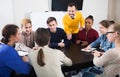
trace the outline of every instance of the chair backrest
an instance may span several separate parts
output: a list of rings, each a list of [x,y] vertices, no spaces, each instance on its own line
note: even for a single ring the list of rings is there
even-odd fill
[[[116,77],[120,77],[119,75],[114,76]]]

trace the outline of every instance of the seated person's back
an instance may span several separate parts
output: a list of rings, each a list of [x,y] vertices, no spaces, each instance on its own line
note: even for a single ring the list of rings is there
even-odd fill
[[[72,65],[72,61],[63,54],[64,53],[59,50],[50,48],[49,49],[48,44],[50,39],[50,35],[48,30],[43,28],[38,28],[35,34],[35,36],[36,44],[38,45],[38,49],[33,52],[30,52],[28,56],[29,56],[30,62],[31,64],[34,68],[37,75],[37,77],[64,77],[64,75],[62,73],[61,69],[61,65],[64,64],[69,66]]]

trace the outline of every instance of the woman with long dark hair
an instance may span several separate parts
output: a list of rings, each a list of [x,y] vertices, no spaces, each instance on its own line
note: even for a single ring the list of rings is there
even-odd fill
[[[28,56],[29,56],[30,62],[32,66],[33,66],[35,71],[37,75],[37,77],[64,77],[64,75],[62,73],[61,68],[61,64],[64,64],[69,66],[72,65],[72,61],[67,57],[66,57],[62,51],[55,49],[49,48],[48,46],[50,39],[50,34],[48,30],[43,28],[38,28],[35,33],[35,39],[36,43],[38,46],[38,47],[34,52],[30,52]]]
[[[19,40],[20,36],[20,32],[18,26],[17,26],[13,24],[7,24],[2,30],[2,35],[3,37],[1,41],[2,43],[0,45],[0,77],[10,77],[10,75],[12,71],[16,71],[18,73],[25,74],[29,74],[30,68],[29,64],[27,63],[29,62],[25,62],[25,57],[22,58],[24,58],[24,62],[22,59],[18,54],[16,50],[14,48],[15,42],[16,44]]]

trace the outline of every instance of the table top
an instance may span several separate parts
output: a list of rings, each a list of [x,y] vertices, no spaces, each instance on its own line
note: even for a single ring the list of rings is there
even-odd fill
[[[91,53],[87,52],[81,51],[80,46],[75,44],[72,44],[68,47],[67,47],[64,49],[63,50],[66,56],[70,58],[72,60],[73,64],[72,66],[63,66],[62,69],[64,71],[69,71],[76,70],[80,70],[80,69],[88,67],[93,66],[93,55]]]

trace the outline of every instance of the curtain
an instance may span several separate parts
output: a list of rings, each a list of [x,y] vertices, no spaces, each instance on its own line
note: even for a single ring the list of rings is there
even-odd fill
[[[108,16],[107,16],[109,20],[114,20],[116,22],[120,22],[120,7],[119,9],[120,5],[120,0],[108,0]]]

